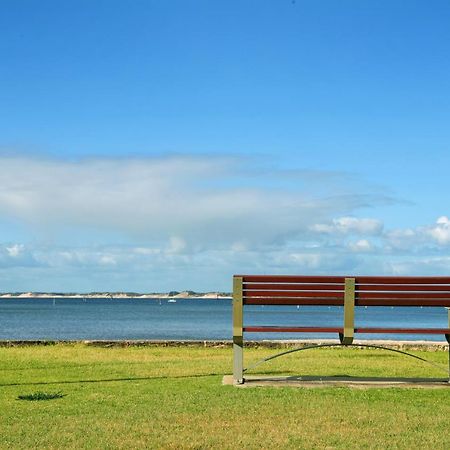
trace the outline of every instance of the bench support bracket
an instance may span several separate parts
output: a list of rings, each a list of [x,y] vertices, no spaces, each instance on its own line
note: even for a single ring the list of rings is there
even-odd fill
[[[351,345],[353,341],[354,337],[354,318],[355,296],[355,278],[345,278],[344,305],[344,326],[343,333],[339,333],[339,337],[341,344],[346,345]]]
[[[298,348],[291,349],[268,357],[258,361],[243,370],[245,372],[249,371],[259,366],[264,363],[282,356],[296,352],[313,349],[316,349],[326,347],[339,347],[343,344],[335,343],[328,344],[318,344],[310,345]],[[358,344],[349,344],[349,346],[356,347],[372,348],[389,351],[401,354],[419,360],[428,364],[440,370],[447,372],[447,369],[442,365],[425,359],[413,354],[397,349],[382,346],[378,345],[357,343]]]

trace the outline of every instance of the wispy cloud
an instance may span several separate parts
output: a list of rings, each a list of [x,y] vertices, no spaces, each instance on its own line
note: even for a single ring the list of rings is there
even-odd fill
[[[191,245],[214,247],[232,244],[236,241],[262,245],[275,241],[282,241],[305,232],[318,221],[327,221],[340,212],[350,212],[366,204],[386,201],[381,195],[375,199],[357,193],[345,192],[345,182],[341,181],[342,189],[336,193],[336,173],[330,173],[327,187],[327,173],[301,171],[295,174],[301,187],[285,186],[284,172],[271,169],[271,183],[265,183],[265,174],[254,170],[251,164],[245,165],[242,160],[230,158],[185,157],[135,159],[93,159],[76,162],[43,159],[3,157],[0,161],[0,214],[26,223],[35,228],[54,229],[69,227],[90,227],[121,232],[138,238],[165,239],[179,243],[174,246],[186,248]],[[305,193],[301,181],[320,176],[323,192],[320,196]],[[352,227],[352,223],[335,225],[341,227]]]
[[[383,224],[380,220],[369,218],[343,217],[335,218],[329,223],[314,224],[311,228],[314,231],[319,233],[334,234],[349,234],[372,235],[380,235],[383,229]]]

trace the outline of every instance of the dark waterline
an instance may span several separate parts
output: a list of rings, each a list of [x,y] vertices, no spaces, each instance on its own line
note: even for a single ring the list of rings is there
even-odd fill
[[[25,299],[0,299],[0,339],[5,340],[148,340],[157,339],[180,340],[226,340],[232,338],[231,316],[231,300],[217,300],[179,299],[174,304],[165,299],[92,299],[71,298],[57,299],[29,298]],[[263,325],[338,326],[342,324],[343,310],[338,307],[294,307],[251,306],[246,308],[245,319],[246,324]],[[379,307],[375,308],[356,308],[356,323],[360,326],[409,327],[428,327],[443,328],[448,326],[447,312],[446,308],[400,308]],[[294,339],[337,338],[335,334],[303,333],[248,333],[247,339]],[[363,339],[388,339],[445,341],[444,336],[428,335],[395,335],[391,334],[365,335],[361,334],[356,337]]]

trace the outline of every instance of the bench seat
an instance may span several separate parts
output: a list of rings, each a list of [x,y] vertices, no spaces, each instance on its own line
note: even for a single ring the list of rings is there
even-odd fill
[[[305,333],[343,333],[344,329],[341,327],[304,327],[282,326],[246,326],[242,328],[244,332],[289,332],[296,333],[294,332]],[[354,327],[354,333],[378,333],[383,334],[387,333],[396,334],[428,334],[443,335],[450,334],[450,328],[403,328],[361,327]]]

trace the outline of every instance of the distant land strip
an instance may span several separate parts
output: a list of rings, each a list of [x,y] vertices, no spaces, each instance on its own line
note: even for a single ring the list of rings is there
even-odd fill
[[[174,299],[231,299],[231,293],[223,292],[208,292],[202,293],[191,291],[172,291],[167,293],[147,293],[125,292],[101,292],[79,293],[38,292],[20,292],[0,293],[0,298],[66,298],[108,298],[112,299],[117,298],[159,299],[163,298]]]

